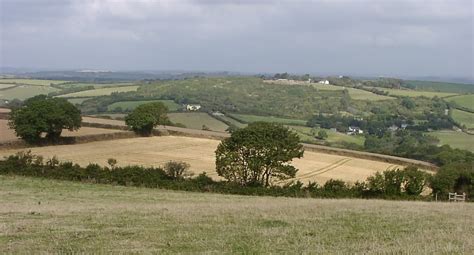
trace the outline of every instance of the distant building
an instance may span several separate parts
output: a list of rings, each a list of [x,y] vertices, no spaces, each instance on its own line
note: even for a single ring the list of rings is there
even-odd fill
[[[347,134],[350,135],[362,134],[364,133],[363,130],[358,127],[350,126],[348,129],[348,130]]]
[[[197,111],[201,109],[201,105],[197,104],[187,104],[186,106],[186,110],[189,111]]]
[[[317,83],[322,84],[329,85],[330,84],[328,80],[322,80]]]
[[[224,114],[218,111],[216,111],[211,113],[213,114],[211,115],[216,116],[224,116]]]
[[[408,124],[401,124],[401,128],[404,129],[406,129],[408,126]]]
[[[388,129],[393,132],[397,131],[397,130],[400,128],[395,125],[393,125],[388,128]]]

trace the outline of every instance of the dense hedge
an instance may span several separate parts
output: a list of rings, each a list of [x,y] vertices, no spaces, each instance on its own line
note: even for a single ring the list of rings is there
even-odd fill
[[[223,181],[215,181],[203,173],[194,178],[185,178],[177,179],[173,176],[168,175],[163,169],[159,168],[136,166],[117,167],[113,165],[109,167],[103,167],[96,164],[90,164],[86,167],[82,167],[77,164],[66,162],[61,163],[58,159],[54,158],[45,161],[42,157],[33,155],[29,152],[21,152],[0,161],[0,174],[7,175],[17,175],[53,179],[94,183],[155,188],[201,192],[210,192],[227,194],[299,197],[346,198],[373,198],[396,199],[428,199],[417,194],[411,194],[404,192],[401,186],[405,175],[403,170],[386,171],[381,175],[372,177],[373,182],[369,179],[365,182],[359,182],[353,185],[349,185],[341,180],[330,180],[320,187],[317,183],[310,183],[306,185],[298,181],[282,186],[263,187],[259,186],[241,186]],[[402,176],[402,181],[398,183],[398,187],[393,188],[393,182],[387,177]],[[390,184],[391,189],[384,188],[384,183]],[[427,179],[422,179],[424,185]],[[388,192],[393,189],[397,192]],[[412,173],[417,169],[411,169]]]

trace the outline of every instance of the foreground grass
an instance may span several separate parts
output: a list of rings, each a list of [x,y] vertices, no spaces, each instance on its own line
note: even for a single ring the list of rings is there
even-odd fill
[[[98,252],[224,253],[393,253],[474,253],[474,218],[472,214],[474,205],[469,203],[450,204],[446,203],[406,202],[370,200],[332,200],[234,196],[213,194],[177,192],[150,189],[76,183],[7,176],[0,177],[0,253],[77,252],[94,253]]]

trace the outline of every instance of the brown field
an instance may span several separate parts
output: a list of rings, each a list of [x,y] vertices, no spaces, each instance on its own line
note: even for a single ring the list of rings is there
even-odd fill
[[[77,136],[95,135],[100,134],[106,134],[122,132],[123,131],[117,130],[107,129],[87,127],[83,127],[78,130],[79,131],[74,131],[64,130],[62,134],[62,136],[68,137]],[[7,142],[19,140],[16,136],[13,130],[8,127],[8,120],[2,119],[0,119],[0,143],[3,142]]]
[[[169,160],[184,161],[190,164],[192,172],[197,173],[205,172],[212,177],[218,179],[215,169],[215,156],[214,152],[220,140],[173,136],[162,136],[160,137],[137,138],[113,140],[71,145],[50,146],[31,148],[32,152],[48,158],[56,156],[61,160],[74,162],[84,166],[90,163],[97,163],[105,166],[108,158],[117,158],[119,165],[130,165],[161,166]],[[377,172],[398,166],[388,163],[357,158],[310,151],[306,151],[304,158],[295,160],[294,164],[299,170],[297,178],[304,182],[313,181],[323,183],[332,178],[342,179],[349,182],[362,181]],[[7,156],[20,150],[0,150],[0,157]]]

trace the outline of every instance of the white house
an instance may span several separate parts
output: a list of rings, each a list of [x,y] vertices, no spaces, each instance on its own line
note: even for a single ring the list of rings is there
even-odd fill
[[[350,126],[348,129],[348,130],[347,134],[349,135],[362,134],[364,133],[363,130],[358,127],[356,127]]]
[[[187,104],[186,106],[186,110],[191,111],[197,111],[201,109],[201,105],[197,104]]]
[[[322,84],[329,85],[330,84],[328,80],[322,80],[317,83]]]

